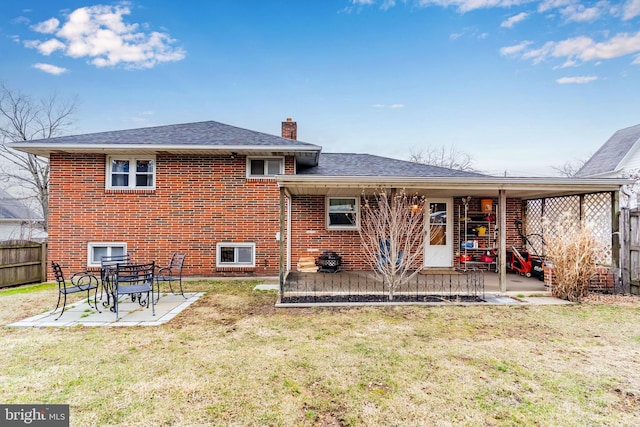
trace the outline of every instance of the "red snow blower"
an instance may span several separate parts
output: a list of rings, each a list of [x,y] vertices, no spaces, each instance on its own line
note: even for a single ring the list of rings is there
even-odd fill
[[[544,280],[544,272],[543,268],[544,262],[544,258],[535,252],[535,246],[529,238],[535,236],[539,237],[544,250],[544,240],[541,235],[533,235],[535,234],[525,235],[522,232],[522,220],[515,220],[515,224],[518,230],[520,236],[534,251],[533,257],[528,251],[523,250],[519,250],[512,246],[511,250],[507,250],[507,270],[513,272],[529,277],[533,276],[538,278],[540,280]]]

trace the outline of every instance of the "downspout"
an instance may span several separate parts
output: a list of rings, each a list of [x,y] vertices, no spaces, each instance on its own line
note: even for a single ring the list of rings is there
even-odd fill
[[[499,189],[499,204],[498,202],[499,209],[499,260],[499,284],[501,293],[506,293],[507,289],[506,266],[506,226],[507,206],[506,191],[503,189]]]
[[[279,241],[279,277],[280,295],[283,295],[284,288],[285,266],[285,221],[285,190],[282,186],[279,189],[279,205],[280,213],[279,218],[280,222]]]

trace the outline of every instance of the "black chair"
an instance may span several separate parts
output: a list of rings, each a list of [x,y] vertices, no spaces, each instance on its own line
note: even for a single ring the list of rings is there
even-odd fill
[[[137,300],[140,305],[148,307],[150,302],[152,306],[152,315],[155,316],[155,302],[153,296],[153,291],[155,262],[144,264],[117,264],[113,278],[112,290],[114,302],[111,310],[116,313],[116,322],[119,318],[119,297],[122,295],[130,295],[134,303]]]
[[[100,275],[102,287],[100,299],[102,300],[104,292],[107,296],[107,301],[102,303],[105,307],[110,305],[110,295],[112,294],[111,287],[116,266],[119,264],[133,264],[131,254],[128,253],[120,255],[101,256],[101,268]]]
[[[172,287],[173,282],[178,282],[180,290],[180,294],[185,298],[187,298],[184,294],[182,286],[182,270],[186,254],[173,253],[168,266],[166,267],[159,268],[156,275],[157,295],[156,302],[159,298],[160,294],[160,282],[164,282],[169,284],[170,290],[174,295],[175,293]]]
[[[58,301],[56,307],[51,313],[52,315],[59,307],[62,298],[63,301],[62,311],[55,320],[59,319],[65,311],[67,299],[67,295],[82,292],[87,292],[87,302],[90,307],[95,308],[99,313],[100,311],[97,307],[97,291],[99,284],[98,279],[93,275],[85,271],[75,273],[71,276],[70,281],[71,285],[68,286],[63,273],[62,269],[58,263],[52,261],[51,266],[58,284]],[[94,289],[94,305],[91,307],[90,298],[90,291]]]

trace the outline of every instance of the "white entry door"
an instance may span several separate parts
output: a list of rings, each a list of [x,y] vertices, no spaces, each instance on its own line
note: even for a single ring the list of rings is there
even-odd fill
[[[429,226],[426,231],[427,235],[425,240],[425,254],[424,261],[425,267],[453,267],[453,245],[452,230],[453,218],[451,214],[452,206],[452,199],[428,199],[427,204],[429,208],[426,212],[428,216]]]

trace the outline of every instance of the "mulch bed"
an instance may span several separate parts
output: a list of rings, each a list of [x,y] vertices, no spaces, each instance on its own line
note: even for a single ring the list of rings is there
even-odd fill
[[[439,295],[395,295],[391,301],[387,295],[380,295],[366,294],[364,295],[320,295],[316,296],[312,295],[305,296],[285,297],[281,298],[281,303],[285,304],[290,303],[387,303],[410,302],[426,302],[430,303],[449,302],[485,302],[480,298],[475,296],[457,295],[437,296]]]

